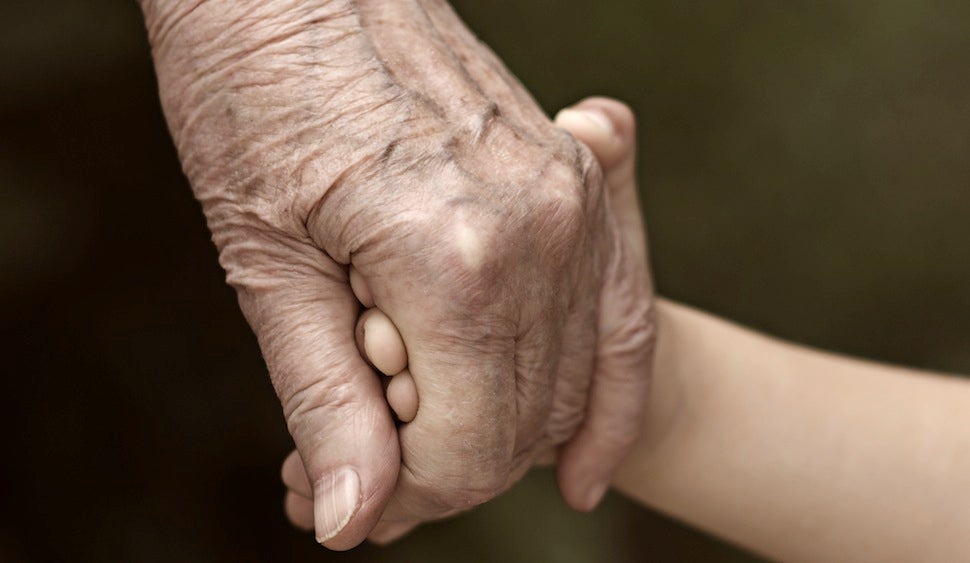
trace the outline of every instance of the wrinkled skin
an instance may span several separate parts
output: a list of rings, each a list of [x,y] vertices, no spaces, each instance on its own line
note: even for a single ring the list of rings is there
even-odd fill
[[[317,538],[333,549],[351,548],[372,532],[449,515],[489,500],[513,484],[536,460],[556,451],[562,496],[577,509],[596,505],[613,470],[635,439],[645,398],[654,331],[648,283],[605,200],[601,171],[586,149],[553,125],[491,52],[473,38],[446,4],[438,0],[276,0],[267,2],[143,0],[165,113],[185,171],[202,206],[227,275],[259,343],[315,497]],[[392,319],[405,343],[421,406],[414,421],[396,428],[377,377],[355,348],[354,330],[360,307],[347,281],[350,264],[365,278],[376,305]],[[329,495],[336,471],[350,469],[356,478],[345,519]]]

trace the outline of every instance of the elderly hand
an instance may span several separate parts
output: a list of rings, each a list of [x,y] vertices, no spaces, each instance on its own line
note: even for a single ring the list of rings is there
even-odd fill
[[[641,281],[648,283],[644,226],[638,210],[635,174],[635,124],[632,112],[620,102],[604,98],[590,98],[558,114],[556,124],[564,128],[589,147],[603,168],[610,208],[614,211],[623,235],[635,251],[634,255],[644,275]],[[379,371],[386,376],[386,396],[388,404],[401,422],[407,423],[415,418],[419,405],[418,393],[407,366],[407,352],[403,341],[392,320],[376,307],[369,286],[352,267],[350,273],[351,285],[358,299],[367,310],[358,320],[356,335],[358,350]],[[282,465],[282,479],[288,489],[286,503],[287,515],[297,527],[313,528],[314,515],[311,486],[298,452],[294,451]],[[393,541],[422,521],[412,518],[396,522],[386,522],[371,534],[371,539],[382,542]],[[623,299],[615,301],[607,295],[600,314],[604,316],[614,315],[617,320],[624,318],[624,311],[611,308],[611,304],[623,305]],[[645,365],[639,368],[647,373],[651,366]],[[635,387],[630,389],[631,393],[644,391]]]
[[[185,171],[204,210],[228,278],[258,339],[311,487],[317,539],[335,550],[355,546],[382,520],[384,528],[443,516],[488,500],[513,484],[538,458],[559,447],[559,477],[564,499],[579,510],[598,503],[617,464],[637,436],[654,333],[649,285],[635,257],[640,250],[619,234],[616,216],[605,206],[602,175],[587,150],[551,123],[493,55],[472,37],[445,3],[438,0],[273,0],[268,2],[143,0],[165,113]],[[392,319],[402,337],[422,406],[413,421],[396,429],[377,377],[356,349],[353,332],[360,308],[347,279],[351,265],[370,289],[374,303]]]

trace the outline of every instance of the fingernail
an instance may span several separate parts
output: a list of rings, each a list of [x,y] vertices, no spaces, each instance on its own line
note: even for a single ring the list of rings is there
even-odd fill
[[[593,132],[605,138],[609,147],[614,148],[620,146],[620,140],[614,129],[613,123],[605,113],[596,109],[585,108],[583,109],[563,109],[556,117],[556,123],[561,127],[575,131],[581,129]]]
[[[355,470],[349,467],[345,467],[335,470],[329,477],[324,477],[316,483],[314,494],[314,516],[317,541],[322,544],[340,533],[358,509],[361,498],[359,477]]]
[[[586,510],[593,510],[602,500],[607,490],[609,483],[607,482],[603,482],[595,485],[589,489],[586,499]]]
[[[603,112],[593,109],[580,109],[568,108],[560,111],[555,118],[556,122],[562,125],[564,121],[572,121],[578,125],[580,121],[588,126],[590,125],[601,132],[609,136],[613,136],[614,132],[613,125],[610,119]]]
[[[580,110],[583,115],[600,129],[612,137],[614,134],[614,130],[612,122],[603,112],[591,109],[583,109],[585,110]]]

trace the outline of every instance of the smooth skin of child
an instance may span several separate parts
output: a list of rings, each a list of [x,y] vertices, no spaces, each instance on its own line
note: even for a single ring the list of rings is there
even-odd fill
[[[640,438],[613,481],[614,488],[632,498],[722,538],[774,559],[800,561],[970,561],[970,382],[959,378],[862,361],[782,342],[671,301],[659,300],[657,307],[661,328],[654,368],[654,382]],[[590,147],[604,169],[610,202],[646,267],[645,237],[635,195],[633,114],[619,102],[594,97],[558,114],[556,122]],[[376,369],[391,376],[387,401],[403,423],[419,413],[419,391],[406,371],[407,351],[391,320],[372,307],[358,323],[358,347]],[[288,488],[286,511],[294,525],[312,530],[313,514],[309,485],[296,452],[283,463],[283,479]],[[388,542],[406,533],[418,523],[403,522],[374,530],[372,539]],[[374,306],[359,278],[353,289],[364,306]]]

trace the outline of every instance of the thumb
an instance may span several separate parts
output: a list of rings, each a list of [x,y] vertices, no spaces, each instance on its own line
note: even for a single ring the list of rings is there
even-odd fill
[[[635,172],[635,120],[630,108],[619,102],[603,98],[590,98],[557,116],[556,123],[569,131],[588,146],[602,166],[609,210],[604,231],[610,258],[604,274],[600,303],[600,314],[596,372],[590,388],[586,417],[579,431],[562,451],[558,472],[563,495],[571,505],[581,510],[589,510],[597,504],[606,490],[612,474],[637,439],[649,387],[652,352],[656,335],[652,312],[652,289],[648,272],[645,233],[637,199]]]
[[[604,97],[589,97],[569,108],[560,111],[555,120],[556,125],[565,129],[590,149],[603,170],[610,211],[614,214],[625,242],[645,270],[647,262],[646,238],[639,202],[636,177],[636,119],[631,109],[620,101]]]
[[[359,306],[351,291],[344,268],[313,249],[309,261],[286,259],[287,268],[280,268],[271,283],[261,279],[259,284],[236,284],[241,306],[256,334],[288,424],[312,487],[316,540],[333,550],[349,549],[362,542],[378,520],[394,489],[400,464],[400,452],[395,428],[378,378],[359,355],[353,337]]]

